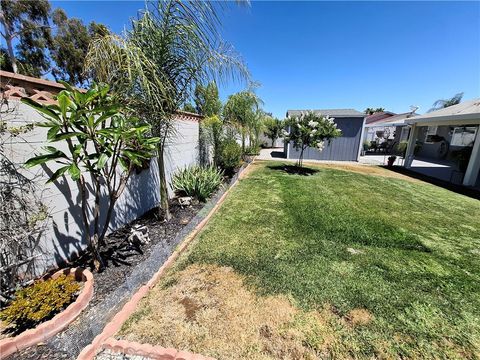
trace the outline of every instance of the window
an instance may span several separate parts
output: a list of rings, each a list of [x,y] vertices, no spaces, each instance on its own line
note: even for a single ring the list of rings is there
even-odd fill
[[[432,143],[434,142],[432,138],[432,137],[436,136],[437,132],[438,126],[429,126],[428,125],[425,139],[425,143]]]
[[[407,141],[409,136],[410,128],[407,126],[403,126],[401,129],[400,142]]]
[[[452,146],[459,146],[461,147],[472,146],[475,139],[476,134],[477,130],[477,127],[456,127],[453,132],[452,138],[450,144]]]

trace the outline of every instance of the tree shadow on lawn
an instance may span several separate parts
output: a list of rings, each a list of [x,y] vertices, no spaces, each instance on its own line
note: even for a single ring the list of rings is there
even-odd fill
[[[288,165],[284,164],[282,165],[270,165],[266,167],[269,169],[278,171],[282,171],[289,174],[306,176],[310,176],[320,171],[318,170],[305,167],[301,167],[294,165]]]

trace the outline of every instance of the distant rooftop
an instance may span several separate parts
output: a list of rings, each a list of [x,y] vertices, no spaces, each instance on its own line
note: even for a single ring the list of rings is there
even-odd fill
[[[398,126],[405,125],[407,120],[418,117],[419,115],[415,113],[410,112],[406,112],[406,113],[397,114],[372,123],[367,124],[366,127],[372,127],[393,126]]]
[[[329,116],[336,118],[349,117],[363,117],[367,116],[363,113],[354,109],[317,109],[313,110],[287,110],[287,117],[298,116],[309,111],[313,112],[318,115]]]
[[[382,112],[378,112],[371,114],[373,115],[367,115],[365,121],[366,124],[368,124],[383,120],[384,119],[395,115],[397,114],[389,111],[380,111]]]

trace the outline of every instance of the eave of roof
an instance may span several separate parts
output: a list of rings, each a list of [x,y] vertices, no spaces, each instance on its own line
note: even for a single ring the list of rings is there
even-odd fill
[[[65,89],[64,85],[60,83],[48,80],[32,77],[20,74],[9,72],[2,70],[0,70],[0,77],[9,79],[13,79],[27,82],[32,84],[36,84],[46,86],[62,89]]]
[[[480,98],[477,98],[455,105],[435,111],[419,116],[407,121],[407,124],[428,125],[432,125],[436,124],[440,125],[445,124],[455,124],[464,123],[475,124],[480,123]]]

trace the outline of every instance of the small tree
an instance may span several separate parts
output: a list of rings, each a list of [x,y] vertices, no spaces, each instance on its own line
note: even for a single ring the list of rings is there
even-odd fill
[[[96,270],[101,269],[104,265],[99,249],[104,243],[104,238],[108,229],[115,203],[123,192],[131,175],[137,166],[141,166],[154,155],[159,138],[148,137],[151,130],[149,124],[141,123],[137,118],[127,115],[125,110],[108,94],[109,89],[108,85],[94,85],[85,93],[71,87],[67,83],[63,83],[67,89],[60,92],[57,97],[58,105],[42,105],[28,98],[21,100],[43,114],[47,121],[39,125],[48,128],[47,139],[50,143],[65,142],[68,149],[65,153],[53,146],[45,147],[46,153],[33,157],[26,162],[25,166],[30,167],[51,162],[61,165],[52,175],[48,182],[54,182],[67,173],[77,184],[81,197],[81,209],[85,232]],[[88,191],[86,176],[92,180],[94,196],[93,219],[89,215],[87,195]],[[100,216],[100,203],[103,188],[108,195],[106,216]]]
[[[281,137],[282,133],[283,128],[284,129],[284,122],[276,118],[268,117],[267,117],[264,122],[265,130],[265,134],[272,142],[272,147],[276,146],[275,145],[276,140]]]
[[[341,136],[341,131],[337,127],[333,120],[335,118],[326,117],[310,112],[305,113],[305,114],[287,119],[286,123],[289,127],[289,132],[284,132],[285,141],[292,142],[295,149],[300,151],[300,155],[296,165],[302,168],[303,162],[303,157],[305,149],[309,147],[314,147],[321,151],[323,150],[325,141],[329,142],[336,137]]]
[[[213,149],[213,162],[215,166],[219,166],[220,149],[223,135],[223,122],[221,118],[216,115],[208,117],[201,123],[202,128],[204,131],[207,143],[211,145]]]

